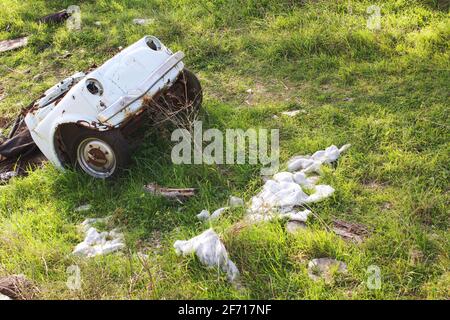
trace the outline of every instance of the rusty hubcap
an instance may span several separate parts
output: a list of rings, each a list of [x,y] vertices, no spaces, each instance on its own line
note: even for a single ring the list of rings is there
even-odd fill
[[[84,140],[78,145],[77,158],[79,164],[84,171],[90,175],[97,178],[106,178],[112,175],[116,168],[116,158],[113,150],[109,144],[97,138],[89,138]]]

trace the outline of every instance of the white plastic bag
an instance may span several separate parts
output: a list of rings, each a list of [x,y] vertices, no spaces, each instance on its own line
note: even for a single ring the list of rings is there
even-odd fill
[[[177,254],[185,256],[190,254],[195,253],[201,263],[211,268],[219,266],[222,271],[227,273],[227,277],[230,282],[236,281],[239,276],[239,272],[235,264],[228,258],[228,254],[225,247],[214,230],[213,229],[209,229],[201,234],[189,240],[178,240],[173,244]]]

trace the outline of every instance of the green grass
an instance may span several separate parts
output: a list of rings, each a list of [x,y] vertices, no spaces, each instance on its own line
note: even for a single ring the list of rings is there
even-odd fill
[[[27,1],[5,0],[0,3],[0,40],[30,34],[30,44],[24,49],[0,54],[0,84],[8,95],[0,104],[0,114],[10,118],[57,81],[74,72],[106,61],[118,46],[127,46],[148,33],[157,36],[170,48],[186,52],[186,65],[200,76],[205,91],[203,120],[212,128],[280,128],[282,161],[294,155],[310,153],[333,144],[353,144],[335,169],[328,168],[322,180],[337,189],[333,197],[311,207],[319,219],[311,219],[307,230],[295,236],[286,233],[282,222],[273,222],[253,227],[236,228],[244,213],[240,208],[213,224],[242,274],[242,288],[232,287],[218,270],[207,270],[193,257],[177,257],[172,246],[176,239],[187,239],[208,228],[194,216],[204,208],[213,210],[224,205],[231,194],[249,200],[263,183],[255,166],[175,166],[170,161],[170,133],[150,131],[143,145],[133,157],[133,164],[115,181],[97,181],[76,172],[59,172],[49,165],[0,188],[0,275],[24,273],[39,285],[42,298],[139,299],[187,298],[198,299],[224,298],[277,299],[446,299],[450,298],[449,223],[449,101],[450,83],[449,60],[450,26],[447,1],[381,1],[381,30],[373,31],[366,28],[367,8],[376,1],[297,1],[283,0],[209,1],[177,0],[79,1],[83,20],[83,31],[71,33],[63,26],[46,26],[35,23],[37,18],[70,5],[73,1]],[[84,218],[113,215],[115,224],[125,228],[128,251],[87,260],[69,255],[81,238],[75,228]],[[347,263],[349,272],[331,284],[310,281],[306,272],[309,259],[331,256]],[[346,243],[325,228],[334,218],[363,223],[373,231],[362,245]],[[142,186],[150,182],[175,187],[197,187],[200,194],[182,206],[142,192]],[[66,267],[77,265],[81,268],[82,290],[72,291],[66,287]],[[371,265],[380,266],[383,284],[380,290],[368,290],[366,269]],[[272,119],[273,114],[299,108],[307,111],[294,118]],[[156,22],[147,26],[135,26],[130,20],[141,17],[153,18]],[[75,213],[73,208],[86,203],[93,205],[91,212]],[[140,251],[150,254],[148,263],[142,264],[135,254]],[[249,87],[255,92],[250,104],[245,103]],[[66,50],[73,55],[62,59]]]

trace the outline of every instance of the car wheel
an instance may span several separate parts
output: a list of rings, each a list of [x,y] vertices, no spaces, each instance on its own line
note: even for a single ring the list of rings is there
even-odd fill
[[[103,179],[116,176],[118,172],[128,164],[130,157],[128,143],[118,130],[100,131],[85,129],[81,129],[80,133],[75,140],[72,146],[72,150],[71,154],[72,162],[90,176]]]
[[[199,80],[196,75],[189,70],[188,69],[184,69],[182,74],[180,78],[181,82],[185,82],[186,88],[184,94],[186,100],[192,103],[194,110],[198,110],[201,106],[203,95],[201,85]]]
[[[166,125],[170,122],[178,126],[183,126],[190,125],[196,118],[201,106],[202,100],[202,89],[199,80],[193,73],[186,69],[184,69],[170,88],[158,97],[155,101],[151,100],[146,108],[150,119],[156,124],[164,123]]]

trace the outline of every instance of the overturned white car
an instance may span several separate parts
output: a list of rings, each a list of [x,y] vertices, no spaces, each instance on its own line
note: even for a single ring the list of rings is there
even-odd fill
[[[185,55],[181,52],[173,53],[156,38],[152,36],[147,36],[121,51],[101,66],[88,73],[79,72],[64,80],[45,92],[43,96],[32,104],[24,117],[24,121],[33,141],[49,161],[59,168],[63,168],[67,165],[76,165],[89,175],[98,178],[106,178],[112,176],[122,167],[126,165],[130,157],[128,143],[122,132],[129,126],[133,126],[148,104],[144,101],[156,101],[164,96],[164,101],[171,100],[174,105],[188,105],[192,108],[198,108],[202,99],[201,87],[197,78],[192,73],[185,69],[182,60]]]

